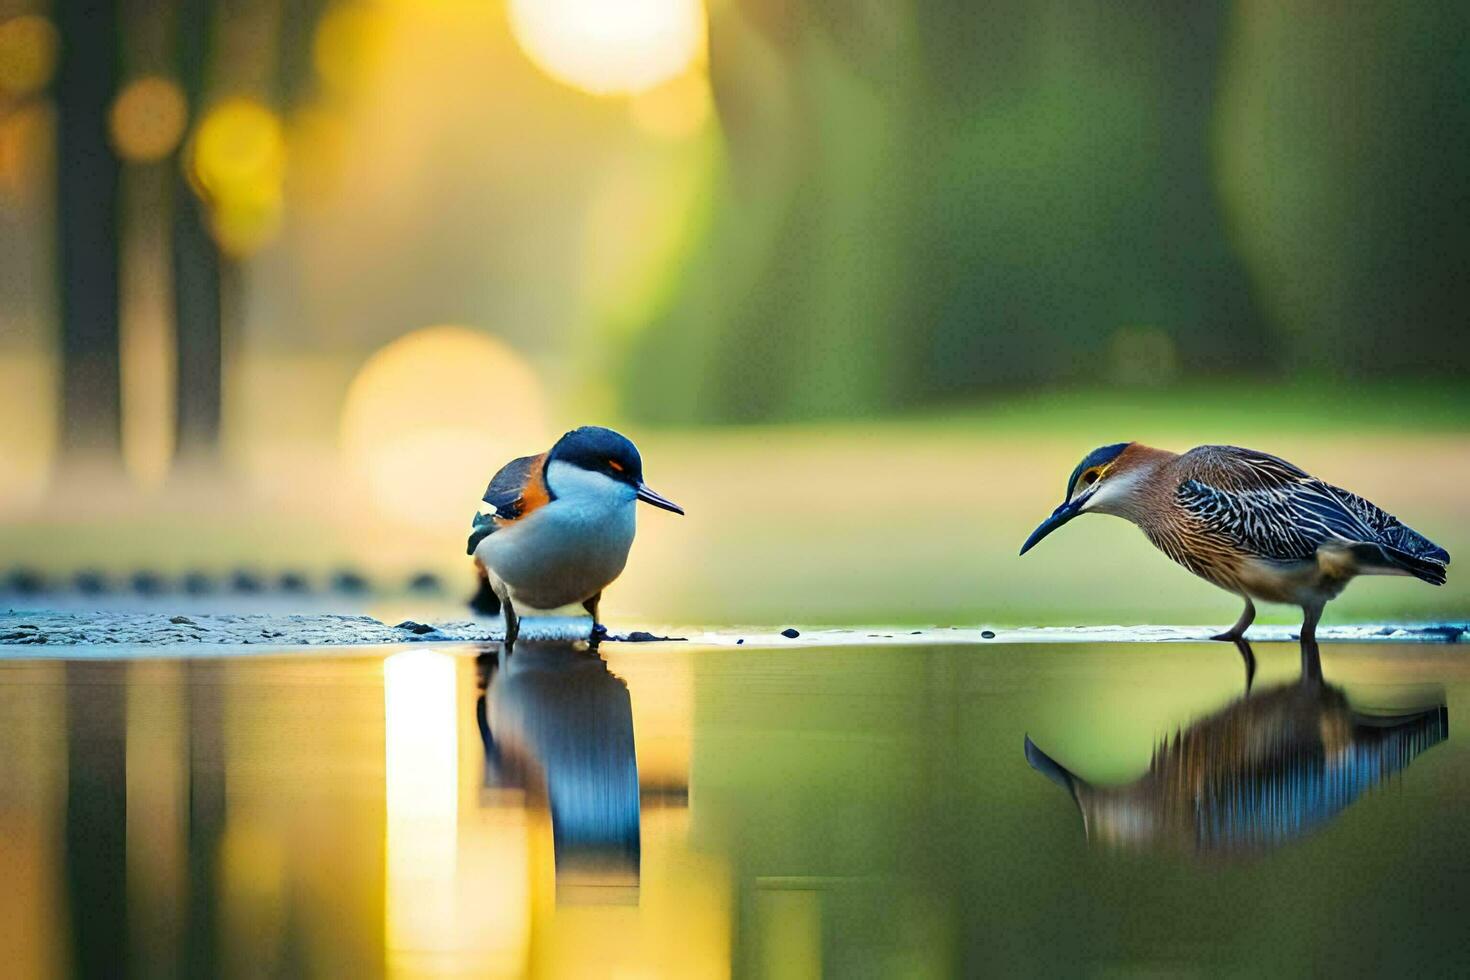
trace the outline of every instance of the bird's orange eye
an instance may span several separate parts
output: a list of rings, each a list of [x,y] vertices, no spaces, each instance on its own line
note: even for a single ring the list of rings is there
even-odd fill
[[[608,466],[615,471],[622,474],[625,470],[623,466],[616,461],[609,459],[608,462]]]

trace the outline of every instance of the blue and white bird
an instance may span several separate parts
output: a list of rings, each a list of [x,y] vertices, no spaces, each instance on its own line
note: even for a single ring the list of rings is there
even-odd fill
[[[1230,446],[1201,446],[1181,454],[1133,443],[1118,443],[1094,450],[1071,472],[1064,502],[1032,533],[1020,550],[1023,555],[1046,536],[1080,514],[1095,512],[1122,517],[1136,524],[1160,551],[1198,576],[1244,599],[1245,608],[1235,625],[1215,639],[1240,640],[1255,617],[1254,599],[1303,607],[1302,641],[1312,642],[1324,606],[1360,574],[1412,575],[1435,586],[1445,584],[1450,554],[1363,497],[1317,479],[1285,460],[1257,451]]]
[[[564,434],[548,452],[513,460],[496,473],[483,496],[484,508],[475,516],[467,550],[474,558],[483,580],[473,607],[489,615],[504,609],[507,647],[516,643],[521,609],[549,610],[580,603],[593,619],[593,637],[600,635],[599,604],[603,590],[623,572],[636,529],[636,503],[640,501],[682,515],[682,508],[645,485],[641,456],[631,440],[610,429],[586,425]]]

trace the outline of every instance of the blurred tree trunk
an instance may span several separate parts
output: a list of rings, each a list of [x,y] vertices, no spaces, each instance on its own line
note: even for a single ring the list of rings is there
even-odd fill
[[[184,689],[188,753],[188,806],[187,855],[188,899],[184,914],[187,931],[180,972],[185,977],[217,976],[221,968],[221,876],[220,853],[226,814],[225,750],[222,718],[222,682],[220,664],[194,661],[186,666]]]
[[[221,426],[224,341],[221,277],[223,260],[209,230],[205,203],[196,197],[185,176],[187,161],[182,159],[175,185],[172,236],[173,291],[176,338],[176,460],[211,461],[217,451]],[[182,0],[178,9],[177,36],[179,75],[188,102],[190,117],[196,126],[204,109],[212,7],[210,0]],[[187,154],[187,143],[179,152]]]
[[[67,796],[65,826],[65,869],[75,974],[79,976],[121,976],[128,971],[127,877],[126,873],[127,783],[126,664],[73,662],[66,665],[67,725]]]
[[[204,203],[197,200],[182,173],[176,180],[172,234],[173,294],[176,331],[176,458],[184,461],[213,458],[219,442],[222,412],[223,343],[222,259],[208,229]]]
[[[97,453],[117,460],[121,446],[121,394],[119,284],[119,162],[107,141],[107,113],[118,84],[118,12],[113,0],[68,0],[55,6],[63,56],[57,83],[57,204],[62,373],[61,440],[64,454]]]

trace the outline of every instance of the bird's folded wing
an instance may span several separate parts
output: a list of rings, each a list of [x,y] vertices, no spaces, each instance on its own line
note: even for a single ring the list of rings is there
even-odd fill
[[[1184,480],[1175,491],[1178,504],[1208,533],[1222,537],[1246,553],[1271,560],[1286,561],[1309,559],[1323,543],[1380,542],[1381,536],[1343,503],[1334,487],[1309,478],[1254,489],[1224,490],[1197,479]]]
[[[494,475],[482,498],[484,505],[474,517],[467,550],[471,555],[483,539],[503,525],[514,521],[547,501],[549,497],[543,474],[545,454],[514,459]]]

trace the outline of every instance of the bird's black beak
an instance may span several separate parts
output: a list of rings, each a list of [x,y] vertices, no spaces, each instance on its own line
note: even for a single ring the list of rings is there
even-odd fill
[[[685,513],[682,507],[653,490],[645,484],[640,482],[637,486],[636,495],[637,499],[655,506],[681,515]]]
[[[1028,538],[1020,550],[1020,555],[1023,555],[1048,535],[1081,513],[1081,504],[1085,498],[1080,496],[1072,500],[1065,502],[1056,508],[1050,516],[1037,527]]]
[[[1068,770],[1037,747],[1033,741],[1026,734],[1024,744],[1026,758],[1031,767],[1043,775],[1050,781],[1064,789],[1077,801],[1077,778]]]

